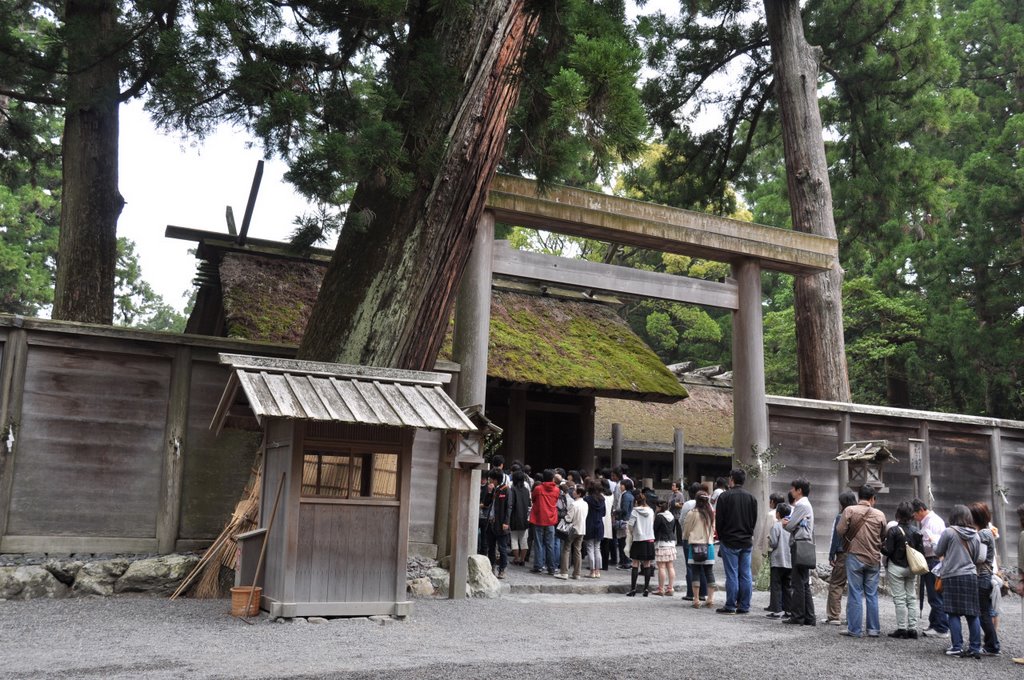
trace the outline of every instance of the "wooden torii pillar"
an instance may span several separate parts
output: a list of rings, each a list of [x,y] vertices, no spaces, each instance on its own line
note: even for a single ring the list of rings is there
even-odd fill
[[[755,463],[754,448],[762,452],[769,447],[768,413],[764,382],[764,365],[761,275],[763,269],[787,272],[798,276],[829,270],[838,257],[838,242],[833,239],[567,187],[548,186],[542,195],[532,180],[500,175],[492,181],[485,212],[458,300],[453,358],[462,365],[458,404],[485,402],[491,275],[498,275],[629,295],[733,310],[734,459],[749,464]],[[491,240],[495,221],[731,263],[733,279],[717,282],[643,271],[624,267],[517,251]],[[767,480],[751,479],[750,490],[766,505]],[[476,500],[472,505],[456,508],[459,526],[475,516]],[[465,582],[452,571],[453,587]],[[759,513],[759,532],[763,532],[765,513]]]

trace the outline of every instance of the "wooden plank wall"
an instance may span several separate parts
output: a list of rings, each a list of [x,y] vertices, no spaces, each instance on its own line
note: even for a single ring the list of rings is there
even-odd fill
[[[914,484],[909,465],[909,438],[919,438],[918,424],[914,422],[889,420],[868,416],[858,415],[855,419],[851,417],[850,441],[859,441],[885,439],[898,462],[886,464],[883,469],[884,480],[890,489],[888,493],[879,494],[876,507],[884,513],[888,519],[894,518],[896,507],[902,500],[912,500],[914,496]],[[933,464],[935,459],[933,451],[932,456]]]
[[[295,602],[368,602],[395,601],[399,507],[392,505],[388,506],[302,502],[300,506]]]
[[[814,417],[795,409],[785,408],[772,408],[769,413],[770,443],[779,446],[780,450],[774,462],[786,466],[774,477],[770,488],[771,492],[788,493],[791,480],[800,477],[807,478],[811,483],[810,498],[815,515],[815,541],[819,552],[827,552],[832,520],[838,508],[837,465],[833,459],[838,446],[838,417],[830,414]]]
[[[409,541],[414,542],[431,544],[434,540],[435,510],[437,495],[441,440],[441,433],[422,430],[417,432],[412,448],[412,465],[410,522]]]
[[[929,428],[929,446],[931,458],[932,484],[935,501],[930,507],[942,517],[947,517],[955,504],[966,504],[976,501],[985,502],[992,506],[991,464],[988,433],[973,432],[966,428],[943,428],[942,424],[931,424]]]
[[[1024,502],[1024,433],[1013,433],[1018,436],[1007,436],[1009,431],[1004,428],[1002,442],[1002,463],[1003,485],[1007,488],[1006,519],[1006,526],[1001,528],[1006,547],[1006,555],[999,555],[1004,565],[1017,565],[1018,542],[1021,528],[1016,508]],[[1024,564],[1018,566],[1024,571]]]
[[[155,539],[157,505],[164,448],[163,441],[171,366],[167,357],[42,346],[29,343],[19,438],[17,446],[4,550],[17,550],[19,544],[33,551],[35,537],[62,536]],[[140,542],[137,549],[145,550],[149,543]]]
[[[262,436],[262,432],[225,429],[218,436],[209,429],[210,422],[230,373],[227,368],[213,361],[193,360],[188,410],[188,449],[185,456],[179,541],[194,544],[215,538],[223,528],[225,520],[241,497],[248,481]]]

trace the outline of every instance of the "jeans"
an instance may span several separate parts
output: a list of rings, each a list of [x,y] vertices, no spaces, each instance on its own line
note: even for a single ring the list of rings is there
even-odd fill
[[[877,636],[880,631],[878,604],[878,588],[880,569],[880,565],[869,565],[862,562],[852,554],[847,554],[847,585],[848,589],[847,616],[848,629],[851,635],[860,637],[863,633],[862,626],[864,619],[864,607],[866,603],[867,634]]]
[[[842,621],[842,609],[841,602],[847,580],[846,569],[846,555],[842,552],[838,552],[832,566],[832,570],[829,581],[827,600],[827,609],[826,616],[828,620]]]
[[[486,531],[487,547],[486,553],[492,568],[497,566],[500,574],[506,570],[508,562],[509,534],[501,532],[500,528],[496,530],[493,526],[488,526]]]
[[[555,526],[535,526],[534,537],[534,569],[542,571],[546,570],[552,573],[556,570],[557,555],[555,551]]]
[[[969,651],[977,653],[981,652],[981,640],[982,636],[979,616],[965,616],[968,624],[969,634]],[[963,649],[963,639],[960,618],[958,615],[948,615],[948,624],[952,649]]]
[[[791,593],[792,589],[791,582],[791,569],[782,567],[770,567],[770,601],[769,608],[771,612],[791,612]]]
[[[699,571],[698,565],[692,565],[688,563],[689,549],[689,542],[684,540],[683,545],[682,553],[686,562],[686,597],[692,596],[692,586],[694,582],[698,577],[697,575]],[[707,598],[707,587],[705,581],[700,581],[700,585],[699,598]]]
[[[750,611],[753,582],[751,570],[751,562],[752,548],[731,548],[722,543],[721,548],[721,554],[726,576],[726,600],[724,608],[728,610]]]
[[[930,607],[929,618],[929,628],[940,634],[949,631],[948,617],[944,610],[942,594],[935,591],[935,576],[930,572],[921,576],[919,588],[919,606],[923,609],[923,592],[927,592],[927,601]],[[927,557],[927,563],[930,570],[941,560],[935,557]]]
[[[915,581],[917,577],[907,568],[897,565],[890,561],[887,567],[887,573],[896,613],[897,629],[915,631],[918,627],[918,612],[917,591]]]
[[[992,597],[993,589],[992,576],[989,572],[978,576],[979,584],[980,625],[984,635],[984,647],[986,651],[998,653],[1000,649],[998,635],[992,620]]]
[[[631,561],[626,552],[625,546],[626,542],[626,537],[615,538],[617,545],[617,550],[619,557],[619,565],[627,567],[631,566]]]
[[[602,570],[602,556],[601,551],[602,539],[589,539],[585,541],[587,555],[590,560],[590,569],[593,571]]]

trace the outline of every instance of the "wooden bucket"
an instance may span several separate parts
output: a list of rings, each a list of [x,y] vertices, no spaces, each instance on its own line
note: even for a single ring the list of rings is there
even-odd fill
[[[242,586],[240,587],[231,587],[231,615],[236,617],[247,616],[255,616],[259,614],[262,587]],[[248,612],[245,611],[247,603],[250,603]]]

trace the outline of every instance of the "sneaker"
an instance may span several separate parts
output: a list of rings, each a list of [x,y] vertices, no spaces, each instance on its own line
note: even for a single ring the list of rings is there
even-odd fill
[[[783,624],[794,625],[801,625],[804,623],[803,620],[794,618],[794,617],[787,618],[782,621]]]
[[[767,614],[766,613],[766,618],[777,619],[781,619],[784,613],[780,612],[772,612]]]
[[[717,614],[723,614],[732,615],[736,613],[736,609],[729,609],[725,607],[722,607],[715,610]]]
[[[504,571],[499,571],[496,576],[496,578],[501,579],[505,579],[506,575]]]
[[[888,634],[888,637],[896,639],[907,639],[907,631],[904,629],[898,629]]]
[[[949,639],[950,635],[948,631],[944,632],[940,632],[930,627],[921,632],[922,637],[933,637]]]
[[[978,652],[973,652],[968,650],[964,650],[959,656],[962,658],[980,659],[982,655]]]
[[[943,652],[949,656],[959,656],[965,651],[960,648],[949,647]]]
[[[841,624],[844,623],[837,619],[833,619],[829,618],[824,621],[825,626],[826,625],[843,625]]]
[[[915,640],[919,638],[919,632],[916,630],[907,630],[905,637],[907,639],[915,639]]]
[[[773,611],[771,607],[765,607],[762,609],[766,612],[771,612]]]
[[[743,615],[748,614],[751,612],[749,610],[745,609],[737,609],[735,613],[738,615]]]
[[[854,634],[848,630],[842,630],[839,634],[843,636],[854,638],[861,638],[862,636],[858,634]]]
[[[880,632],[868,632],[866,635],[867,637],[876,638],[880,636]]]
[[[557,579],[564,580],[568,580],[569,576],[566,574],[558,573],[560,574],[556,574],[553,576]]]
[[[536,574],[540,574],[543,573],[543,569],[533,568],[531,570],[530,568],[530,573]]]
[[[1000,656],[1002,652],[998,651],[991,651],[986,649],[982,649],[981,655],[986,656]]]

